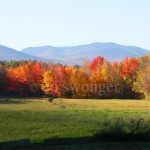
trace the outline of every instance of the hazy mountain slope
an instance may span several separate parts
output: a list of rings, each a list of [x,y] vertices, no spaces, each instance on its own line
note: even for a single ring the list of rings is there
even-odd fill
[[[28,54],[15,50],[11,48],[10,48],[0,45],[0,60],[31,60],[46,61],[44,62],[50,61],[55,62],[55,60],[50,60],[43,58],[38,57],[30,55],[31,54]],[[56,61],[57,63],[57,60]]]
[[[150,51],[140,48],[132,46],[125,46],[113,43],[92,43],[92,44],[76,46],[62,47],[45,46],[37,47],[32,47],[23,49],[22,52],[36,56],[45,58],[50,59],[57,59],[62,60],[69,63],[69,62],[74,60],[74,62],[76,65],[76,63],[80,64],[84,59],[86,59],[90,60],[99,55],[103,56],[110,61],[118,61],[123,60],[124,57],[139,57],[144,55],[150,52]],[[75,62],[77,60],[81,61],[79,62]]]

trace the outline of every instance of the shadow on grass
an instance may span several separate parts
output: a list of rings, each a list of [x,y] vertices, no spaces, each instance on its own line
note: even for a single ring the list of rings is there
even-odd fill
[[[29,139],[25,139],[13,141],[11,141],[0,143],[0,149],[21,149],[21,148],[25,149],[29,149],[41,147],[44,148],[42,147],[47,147],[57,145],[66,145],[77,144],[92,143],[96,142],[96,141],[95,137],[78,137],[76,138],[52,138],[44,140],[44,142],[42,143],[32,143]]]
[[[91,149],[93,146],[97,148],[98,145],[98,148],[104,147],[104,149],[109,148],[113,148],[111,147],[112,146],[116,147],[119,142],[120,146],[124,146],[128,145],[132,146],[132,148],[137,144],[141,145],[145,145],[146,144],[150,149],[150,139],[142,140],[141,138],[137,140],[131,138],[133,137],[127,137],[130,139],[125,139],[119,140],[117,137],[117,139],[110,136],[113,139],[107,138],[102,136],[101,138],[96,136],[92,136],[90,137],[78,137],[72,138],[74,137],[66,138],[50,138],[43,141],[45,142],[41,143],[32,143],[29,139],[25,139],[16,141],[12,141],[0,143],[0,149],[6,149],[17,150],[21,149],[26,150],[35,149],[33,150],[45,149],[50,148],[50,149],[54,148],[54,149],[67,147],[73,149],[77,148],[82,146],[87,150]],[[134,145],[130,144],[128,143],[134,143]],[[112,145],[110,146],[109,144],[107,143],[109,143]],[[91,148],[88,147],[91,146]],[[135,148],[137,147],[134,147]]]
[[[18,99],[15,100],[6,98],[7,99],[0,99],[0,104],[25,104],[26,102],[24,100]]]

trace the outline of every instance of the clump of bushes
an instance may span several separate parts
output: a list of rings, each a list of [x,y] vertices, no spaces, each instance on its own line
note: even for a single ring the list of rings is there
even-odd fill
[[[112,121],[108,120],[110,119],[105,119],[105,120],[99,123],[98,124],[98,129],[95,134],[95,136],[98,140],[107,141],[150,141],[150,120],[146,120],[142,118],[138,118],[126,120],[122,118],[116,118]]]

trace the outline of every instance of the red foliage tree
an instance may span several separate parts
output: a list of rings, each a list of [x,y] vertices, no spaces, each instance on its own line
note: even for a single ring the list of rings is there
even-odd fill
[[[101,67],[104,62],[104,57],[100,56],[99,56],[94,59],[93,60],[90,66],[90,70],[93,71],[98,67]]]
[[[120,74],[123,78],[133,77],[134,76],[135,77],[137,72],[139,69],[139,64],[137,59],[135,58],[125,58],[122,64],[122,70]]]

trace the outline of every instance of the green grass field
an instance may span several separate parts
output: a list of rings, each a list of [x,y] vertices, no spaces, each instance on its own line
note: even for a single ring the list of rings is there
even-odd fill
[[[143,100],[105,100],[69,99],[59,99],[61,98],[56,99],[52,102],[50,102],[46,99],[17,99],[1,98],[0,101],[0,142],[5,142],[9,141],[25,139],[29,139],[33,143],[38,143],[42,142],[46,139],[66,138],[70,138],[89,137],[94,136],[95,132],[99,128],[98,124],[107,118],[110,122],[117,118],[122,118],[126,120],[133,118],[141,117],[147,120],[150,119],[150,103],[149,99]],[[79,148],[86,149],[86,145],[78,144]],[[101,144],[103,145],[95,144],[95,149],[100,146],[101,147],[107,144]],[[69,148],[67,144],[62,147],[65,149]],[[70,149],[74,149],[77,145],[76,146],[70,145]],[[54,146],[54,149],[59,149],[59,146]],[[91,144],[90,146],[94,148]],[[150,144],[147,145],[150,147]]]

